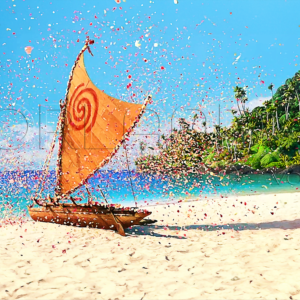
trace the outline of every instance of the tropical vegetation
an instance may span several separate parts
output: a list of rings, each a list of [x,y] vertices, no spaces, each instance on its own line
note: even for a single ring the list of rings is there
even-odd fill
[[[135,162],[138,170],[144,172],[158,172],[163,173],[168,172],[189,171],[213,169],[225,169],[230,166],[235,165],[249,166],[253,169],[258,170],[269,168],[286,168],[290,166],[300,164],[300,71],[293,77],[289,79],[273,93],[274,87],[271,83],[268,88],[272,96],[260,106],[256,107],[251,111],[245,106],[248,100],[246,88],[237,86],[233,89],[237,105],[237,110],[232,110],[233,118],[231,125],[227,127],[215,126],[214,132],[201,131],[194,129],[194,125],[200,115],[194,115],[192,125],[184,119],[179,120],[180,128],[173,130],[169,136],[162,136],[162,142],[158,143],[159,153],[155,155],[143,154]],[[146,146],[144,143],[141,147],[145,150]],[[206,128],[206,122],[202,123]]]

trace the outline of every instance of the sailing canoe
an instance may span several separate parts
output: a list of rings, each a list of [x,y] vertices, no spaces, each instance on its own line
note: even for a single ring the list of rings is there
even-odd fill
[[[126,209],[100,205],[92,205],[90,201],[85,205],[75,203],[70,195],[83,185],[101,168],[106,165],[117,152],[131,133],[145,111],[147,105],[151,100],[151,96],[147,96],[143,104],[130,103],[117,99],[106,94],[95,86],[89,77],[85,68],[83,55],[86,49],[91,53],[90,45],[95,43],[87,38],[84,46],[77,58],[70,74],[65,100],[61,105],[61,112],[57,126],[59,146],[56,172],[57,178],[55,193],[55,201],[49,197],[45,199],[41,198],[44,182],[40,181],[38,185],[42,184],[41,190],[32,198],[39,207],[28,207],[29,213],[33,220],[43,222],[51,222],[59,224],[117,230],[119,234],[125,236],[124,229],[134,225],[140,225],[142,220],[152,213],[147,211],[135,209]],[[49,155],[46,159],[43,176],[44,180],[48,172],[50,160],[55,143],[56,135],[54,136]],[[64,203],[60,206],[59,202],[72,200],[73,204]],[[143,223],[153,223],[150,220]]]
[[[53,204],[48,204],[44,207],[35,207],[29,208],[29,214],[34,221],[45,222],[49,222],[64,225],[69,225],[83,227],[117,230],[116,221],[122,225],[123,229],[125,229],[135,225],[140,225],[140,221],[141,221],[152,213],[145,210],[141,210],[134,208],[128,209],[111,207],[100,205],[83,205],[67,204],[56,206]]]

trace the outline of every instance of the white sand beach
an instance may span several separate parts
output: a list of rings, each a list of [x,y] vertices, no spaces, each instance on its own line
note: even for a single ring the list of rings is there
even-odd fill
[[[20,226],[4,226],[0,228],[0,299],[162,299],[300,299],[300,193],[287,194],[248,196],[186,202],[175,204],[151,206],[152,218],[158,220],[157,225],[138,227],[127,230],[128,236],[124,238],[111,231],[63,226],[52,224],[28,222]]]

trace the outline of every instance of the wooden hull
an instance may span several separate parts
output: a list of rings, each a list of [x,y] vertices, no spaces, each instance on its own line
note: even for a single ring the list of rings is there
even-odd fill
[[[34,221],[45,222],[82,227],[89,227],[94,228],[115,230],[120,232],[118,228],[120,224],[125,229],[134,225],[140,225],[140,221],[152,213],[145,210],[126,209],[111,207],[109,211],[108,207],[92,205],[93,206],[85,205],[65,204],[59,206],[49,205],[42,207],[34,207],[28,208],[30,216]]]

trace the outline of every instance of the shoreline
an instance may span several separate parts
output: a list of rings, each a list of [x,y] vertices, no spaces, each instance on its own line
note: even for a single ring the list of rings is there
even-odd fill
[[[266,194],[246,195],[241,196],[237,195],[222,198],[218,197],[201,199],[191,199],[180,202],[171,202],[161,203],[145,206],[139,206],[142,208],[152,210],[153,214],[149,218],[158,220],[157,225],[164,225],[162,211],[168,212],[169,217],[174,215],[173,221],[170,220],[166,223],[169,227],[180,223],[186,226],[207,225],[215,224],[223,225],[241,223],[256,223],[277,222],[300,219],[300,191],[293,193],[270,193]],[[299,212],[293,209],[292,206],[299,207]],[[182,209],[185,213],[185,217],[180,215]],[[188,213],[185,211],[191,211]]]
[[[269,174],[278,175],[276,174],[287,175],[298,174],[299,176],[300,170],[300,164],[293,165],[283,168],[270,167],[268,168],[254,169],[248,165],[244,164],[233,164],[225,166],[226,168],[221,167],[217,168],[213,168],[209,165],[205,165],[200,168],[196,169],[175,169],[173,168],[167,171],[151,170],[144,170],[136,169],[133,171],[139,174],[150,175],[167,176],[190,175],[202,175],[200,176],[210,175],[211,172],[216,176],[222,175],[223,176],[229,175],[237,173],[239,175],[262,175]]]
[[[177,204],[181,203],[194,202],[212,200],[218,200],[231,198],[236,197],[240,197],[238,198],[245,197],[250,197],[267,195],[280,194],[280,195],[285,194],[293,194],[300,193],[300,189],[295,191],[281,191],[277,192],[272,191],[263,193],[243,194],[235,194],[237,195],[232,194],[222,195],[222,197],[218,196],[214,197],[194,198],[184,198],[176,200],[163,202],[163,201],[151,204],[141,205],[136,206],[138,207],[149,207],[165,205],[172,204]],[[155,201],[153,200],[148,200],[151,201]]]

